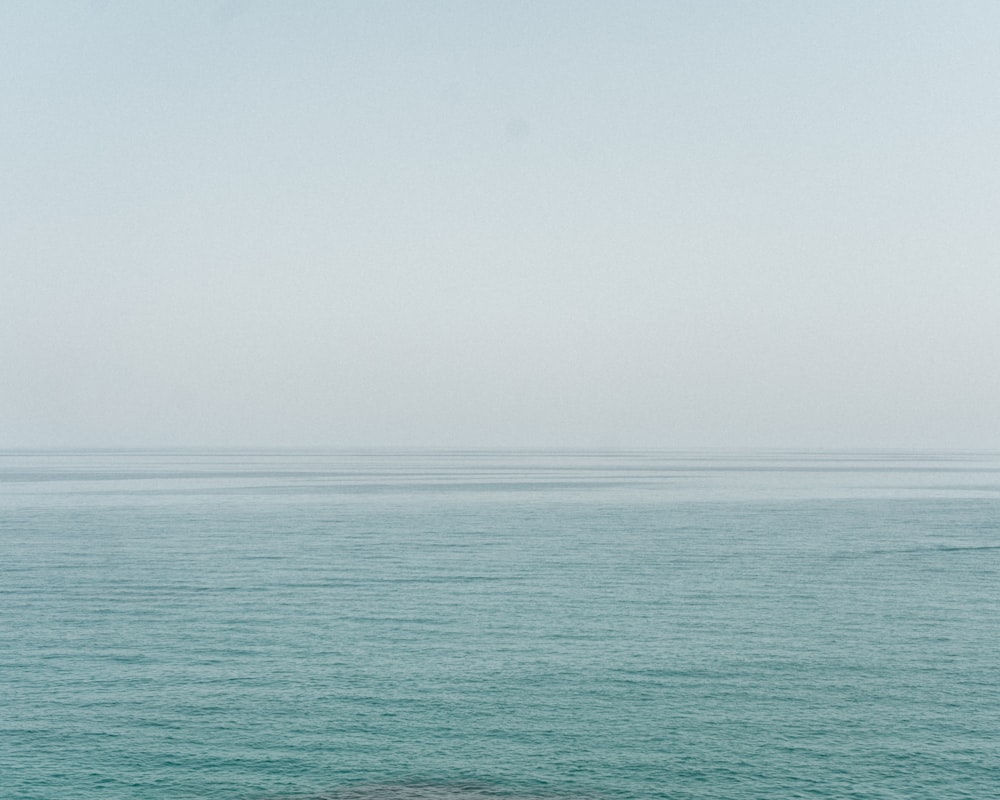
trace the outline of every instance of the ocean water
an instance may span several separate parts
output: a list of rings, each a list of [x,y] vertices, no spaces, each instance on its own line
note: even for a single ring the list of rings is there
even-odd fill
[[[591,800],[817,798],[994,798],[1000,793],[1000,455],[987,453],[609,452],[191,452],[0,453],[0,797],[12,800],[166,800],[587,798]]]

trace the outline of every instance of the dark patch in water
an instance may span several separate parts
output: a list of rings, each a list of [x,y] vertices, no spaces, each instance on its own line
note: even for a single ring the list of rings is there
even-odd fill
[[[578,795],[528,794],[508,791],[479,784],[465,783],[410,783],[406,784],[370,784],[350,786],[318,794],[285,796],[279,798],[271,797],[266,800],[584,800]]]
[[[834,560],[849,559],[862,559],[874,556],[913,555],[930,555],[944,553],[964,553],[987,552],[1000,550],[1000,545],[930,545],[929,546],[902,548],[889,548],[861,551],[832,553],[829,557]]]

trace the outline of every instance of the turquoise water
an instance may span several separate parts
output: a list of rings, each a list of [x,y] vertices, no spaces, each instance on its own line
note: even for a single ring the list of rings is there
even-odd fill
[[[354,798],[991,798],[1000,784],[1000,455],[977,453],[564,453],[76,452],[0,454],[0,797],[30,800]]]

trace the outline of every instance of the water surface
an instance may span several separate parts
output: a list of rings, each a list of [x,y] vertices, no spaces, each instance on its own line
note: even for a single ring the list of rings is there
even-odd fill
[[[259,452],[61,452],[0,454],[0,796],[28,800],[189,800],[493,798],[988,798],[1000,783],[1000,455],[984,453]]]

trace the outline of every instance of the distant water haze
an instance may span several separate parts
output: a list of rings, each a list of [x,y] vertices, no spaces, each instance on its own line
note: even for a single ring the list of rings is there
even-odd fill
[[[997,235],[1000,5],[989,2],[790,3],[584,2],[125,2],[9,2],[0,7],[0,146],[5,155],[0,203],[0,447],[174,446],[807,447],[1000,448],[1000,239]]]

